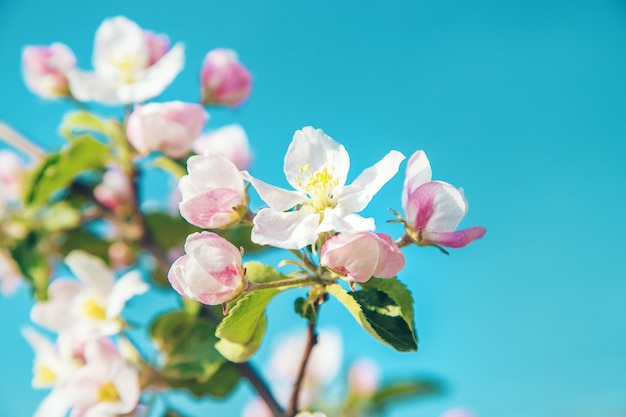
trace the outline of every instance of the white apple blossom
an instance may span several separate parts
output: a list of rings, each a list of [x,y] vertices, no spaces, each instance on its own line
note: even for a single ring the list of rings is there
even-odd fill
[[[31,319],[38,324],[54,331],[70,331],[78,337],[89,338],[102,335],[111,335],[119,332],[123,326],[123,322],[120,318],[121,312],[128,300],[134,296],[146,292],[149,287],[141,279],[139,272],[131,270],[116,281],[113,272],[106,266],[102,260],[83,251],[75,250],[65,257],[65,263],[79,280],[57,279],[50,284],[48,291],[48,300],[37,302],[31,310]]]
[[[346,183],[350,162],[349,156],[343,145],[335,141],[321,130],[310,127],[306,127],[295,133],[284,160],[284,171],[289,184],[296,189],[292,191],[270,185],[243,172],[269,208],[260,209],[255,218],[251,238],[255,243],[289,249],[300,249],[315,242],[319,233],[330,231],[343,231],[354,232],[375,229],[374,220],[355,214],[364,209],[381,187],[395,175],[404,156],[399,151],[391,151],[379,162],[363,171],[349,186]]]
[[[141,391],[138,372],[134,367],[130,365],[111,341],[105,337],[88,342],[85,346],[84,352],[85,364],[73,373],[62,386],[55,388],[39,406],[34,417],[62,417],[71,409],[70,417],[116,417],[130,413],[137,407]]]
[[[118,16],[104,21],[96,31],[93,56],[94,73],[75,69],[67,73],[72,95],[80,101],[95,101],[106,104],[128,104],[142,102],[159,95],[174,79],[182,69],[184,64],[184,49],[182,44],[176,44],[166,53],[159,57],[160,53],[155,51],[154,34],[147,34],[134,22],[122,16]]]

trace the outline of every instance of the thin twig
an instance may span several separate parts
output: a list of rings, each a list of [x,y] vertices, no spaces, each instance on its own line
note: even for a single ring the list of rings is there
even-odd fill
[[[300,392],[306,370],[307,365],[314,347],[318,342],[318,336],[316,330],[316,321],[312,322],[309,322],[305,350],[300,365],[296,380],[294,384],[290,399],[289,406],[287,413],[287,417],[293,417],[298,412],[299,408],[298,404],[299,400]],[[316,317],[319,307],[318,302],[315,302],[314,307]]]
[[[45,158],[46,152],[23,136],[14,129],[0,120],[0,138],[9,144],[29,155],[33,160],[40,160]]]

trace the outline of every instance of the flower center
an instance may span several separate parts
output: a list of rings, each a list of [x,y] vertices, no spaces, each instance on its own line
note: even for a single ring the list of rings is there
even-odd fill
[[[311,168],[308,164],[299,168],[300,174],[308,174],[305,183],[302,175],[297,175],[296,178],[298,186],[304,189],[310,197],[311,201],[308,205],[317,213],[323,212],[327,208],[334,208],[336,205],[333,194],[334,189],[339,185],[338,180],[333,176],[334,167],[325,167],[311,174],[309,172]]]
[[[35,367],[35,379],[39,385],[50,385],[55,383],[57,379],[57,376],[55,372],[47,366],[41,363],[37,363]]]
[[[136,54],[129,54],[131,55],[126,55],[120,58],[109,58],[110,62],[115,66],[119,73],[123,84],[129,84],[133,83],[136,79],[136,73],[140,66],[141,60],[140,56]]]
[[[103,306],[96,300],[92,298],[87,298],[82,305],[83,313],[90,318],[97,320],[106,320],[106,312]]]
[[[121,400],[118,392],[113,383],[110,381],[99,387],[98,392],[98,402],[116,402]]]

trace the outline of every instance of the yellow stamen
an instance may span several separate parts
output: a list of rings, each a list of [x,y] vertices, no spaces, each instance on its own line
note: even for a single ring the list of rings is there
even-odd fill
[[[55,372],[47,366],[41,363],[37,363],[35,366],[35,374],[34,378],[37,384],[42,385],[51,385],[55,383],[57,379],[57,376]]]
[[[99,387],[98,393],[98,402],[116,402],[122,400],[116,388],[111,381]]]
[[[92,298],[90,298],[84,301],[82,306],[84,314],[89,317],[96,320],[106,320],[106,312],[103,306],[99,302]]]

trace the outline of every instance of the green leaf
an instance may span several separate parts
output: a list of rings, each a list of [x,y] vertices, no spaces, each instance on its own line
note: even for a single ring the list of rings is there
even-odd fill
[[[406,352],[417,350],[417,341],[410,326],[401,314],[401,307],[387,294],[374,288],[366,289],[350,293],[337,284],[327,286],[328,292],[337,298],[348,310],[363,328],[379,340],[399,351]]]
[[[48,284],[50,273],[50,266],[48,261],[44,255],[40,245],[42,241],[41,237],[33,232],[30,232],[25,239],[17,243],[10,251],[12,256],[26,280],[31,284],[35,297],[39,300],[46,300]]]
[[[233,364],[226,362],[219,369],[209,380],[203,382],[199,382],[195,380],[178,380],[176,379],[168,381],[172,387],[183,388],[187,390],[197,397],[201,397],[207,395],[218,398],[223,398],[232,392],[237,385],[241,377],[239,372],[236,369]]]
[[[189,234],[201,231],[202,230],[190,224],[179,216],[173,216],[166,213],[158,212],[153,212],[145,215],[144,219],[151,236],[158,246],[165,249],[174,248],[183,248],[185,240]]]
[[[106,162],[106,155],[108,155],[108,147],[102,143],[89,136],[83,136],[69,143],[56,153],[52,153],[35,172],[31,179],[31,183],[25,200],[27,206],[37,206],[47,202],[55,193],[70,186],[78,175],[89,170],[102,170]]]
[[[260,347],[267,325],[266,315],[264,313],[256,326],[253,334],[250,340],[244,344],[233,342],[227,339],[222,339],[217,342],[215,346],[218,351],[227,359],[232,362],[239,363],[247,361],[258,349]]]
[[[46,209],[44,213],[42,214],[43,226],[48,232],[52,232],[73,229],[79,226],[81,220],[80,211],[67,202],[66,201],[62,201]]]
[[[236,302],[234,306],[223,319],[217,328],[216,335],[221,339],[226,339],[232,342],[240,344],[245,344],[253,338],[257,324],[261,321],[265,314],[265,308],[273,298],[281,290],[274,288],[269,289],[259,290],[245,295]]]
[[[307,299],[300,297],[295,300],[294,307],[297,314],[309,321],[309,323],[315,323],[317,315],[315,309],[314,305]]]
[[[200,382],[206,381],[214,375],[224,363],[226,359],[215,349],[215,344],[218,340],[215,335],[215,325],[204,319],[191,316],[186,311],[173,311],[157,318],[151,326],[151,335],[156,344],[168,356],[161,372],[167,379],[194,379]]]
[[[124,137],[124,133],[121,124],[117,121],[113,119],[103,119],[87,111],[81,110],[68,113],[63,119],[58,131],[69,140],[75,140],[88,132],[101,134],[113,140],[118,140]]]
[[[268,282],[281,280],[288,279],[288,277],[284,275],[279,273],[276,269],[271,266],[262,264],[262,263],[255,261],[250,261],[252,262],[247,262],[244,266],[246,270],[246,275],[249,280],[255,283],[264,283]]]
[[[432,379],[425,379],[417,378],[412,380],[404,380],[388,382],[377,390],[371,398],[370,401],[375,409],[379,412],[391,405],[403,400],[410,400],[441,393],[443,390],[442,385],[439,381]]]
[[[395,303],[399,305],[402,316],[415,334],[414,317],[414,301],[411,293],[406,286],[395,277],[388,279],[372,278],[361,285],[364,289],[374,288],[385,293],[395,301]]]

